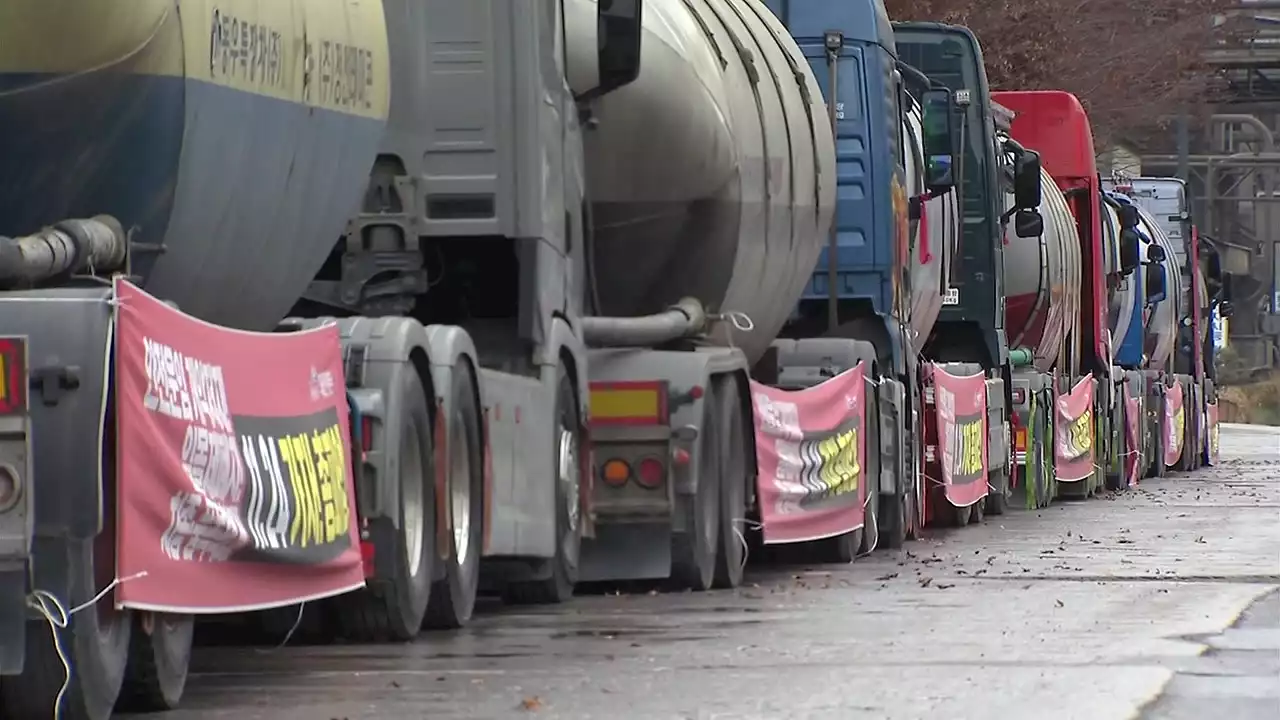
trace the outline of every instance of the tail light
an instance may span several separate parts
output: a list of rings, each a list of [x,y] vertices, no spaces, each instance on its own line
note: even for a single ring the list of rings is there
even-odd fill
[[[661,461],[655,458],[645,458],[640,461],[637,470],[637,482],[643,487],[647,489],[654,489],[662,485],[665,475],[665,469]]]
[[[373,418],[368,416],[363,416],[361,419],[361,440],[362,450],[367,453],[371,451],[373,447]]]
[[[22,498],[22,481],[20,476],[14,468],[8,465],[0,465],[0,513],[5,513],[17,506]]]
[[[1019,406],[1025,403],[1027,399],[1027,396],[1025,388],[1019,387],[1012,388],[1012,401],[1015,406]]]
[[[614,487],[620,487],[626,483],[631,477],[631,469],[626,461],[619,459],[612,459],[605,462],[601,470],[601,478],[608,485]]]

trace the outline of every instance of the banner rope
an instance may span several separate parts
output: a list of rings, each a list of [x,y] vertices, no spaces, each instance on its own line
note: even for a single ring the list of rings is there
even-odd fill
[[[68,628],[72,616],[95,605],[116,587],[126,582],[147,576],[148,572],[144,570],[129,576],[115,579],[89,600],[69,609],[51,592],[41,589],[35,589],[28,595],[27,606],[39,613],[45,619],[49,626],[56,653],[64,669],[64,679],[54,701],[54,719],[58,720],[62,717],[64,697],[71,679],[72,663],[63,646],[59,631]]]

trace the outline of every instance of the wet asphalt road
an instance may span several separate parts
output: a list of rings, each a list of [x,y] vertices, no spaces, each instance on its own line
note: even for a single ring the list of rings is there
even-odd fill
[[[880,552],[851,565],[759,570],[736,592],[587,596],[559,609],[486,611],[465,632],[426,635],[414,645],[197,649],[183,710],[154,717],[164,720],[394,718],[728,719],[1105,719],[1116,718],[1251,720],[1280,718],[1280,453],[1280,430],[1233,426],[1222,430],[1222,466],[1148,482],[1124,495],[1019,512],[912,544],[907,552]]]

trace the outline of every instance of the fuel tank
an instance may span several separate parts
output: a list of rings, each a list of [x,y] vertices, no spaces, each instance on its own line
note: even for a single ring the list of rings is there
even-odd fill
[[[1141,257],[1145,260],[1152,244],[1164,248],[1165,258],[1161,263],[1164,268],[1166,280],[1166,294],[1164,299],[1154,304],[1149,311],[1145,333],[1144,349],[1148,357],[1148,368],[1165,370],[1175,348],[1177,335],[1178,310],[1183,304],[1183,292],[1178,264],[1178,258],[1173,245],[1156,220],[1146,209],[1139,206],[1140,221],[1139,226],[1140,233],[1144,238],[1141,243]]]
[[[921,220],[915,224],[911,246],[914,250],[909,265],[911,276],[911,303],[909,323],[916,352],[921,352],[940,314],[946,291],[950,286],[951,272],[958,249],[960,221],[956,191],[951,191],[925,200]],[[904,153],[906,158],[906,188],[914,188],[919,195],[924,192],[922,143],[922,119],[920,105],[913,100],[907,116],[906,136],[913,151]]]
[[[647,0],[643,13],[642,70],[636,82],[599,100],[597,127],[586,135],[587,180],[593,197],[594,265],[602,315],[637,315],[661,310],[683,296],[694,296],[715,311],[744,313],[751,318],[751,331],[721,329],[715,340],[740,347],[752,362],[760,357],[782,327],[810,277],[833,220],[836,154],[822,95],[806,61],[784,27],[762,3],[749,0]],[[569,53],[595,52],[570,37]]]
[[[110,213],[135,232],[134,270],[148,289],[207,321],[248,329],[267,329],[285,315],[317,271],[358,206],[385,125],[389,94],[386,27],[382,3],[357,0],[293,0],[289,3],[240,0],[6,0],[0,4],[0,232],[16,235],[68,217]]]
[[[1044,234],[1037,238],[1017,238],[1010,224],[1005,233],[1004,264],[1006,299],[1006,328],[1010,348],[1024,347],[1033,350],[1036,369],[1046,373],[1058,359],[1066,339],[1078,322],[1080,306],[1081,258],[1076,222],[1057,183],[1042,169],[1042,198],[1039,210],[1044,220]],[[1012,207],[1013,199],[1011,195],[1006,198],[1006,205]]]

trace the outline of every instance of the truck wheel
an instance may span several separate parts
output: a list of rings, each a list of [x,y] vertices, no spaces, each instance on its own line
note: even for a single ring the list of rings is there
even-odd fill
[[[714,581],[714,588],[737,588],[742,581],[746,559],[745,527],[741,522],[746,516],[746,493],[748,478],[746,468],[746,449],[738,382],[730,375],[717,384],[716,394],[719,404],[722,422],[720,467],[722,480],[720,489],[719,544]]]
[[[921,536],[923,522],[920,515],[922,507],[928,496],[928,486],[924,478],[923,469],[923,464],[924,453],[922,440],[913,439],[910,441],[913,455],[909,465],[912,475],[908,482],[904,498],[905,530],[906,539],[912,541],[918,540]]]
[[[444,499],[450,544],[444,578],[434,583],[427,608],[426,625],[430,628],[459,628],[467,624],[472,616],[478,588],[483,536],[483,513],[484,459],[479,426],[479,411],[476,400],[476,382],[469,362],[461,361],[454,370],[451,394],[452,413],[449,422],[448,464]]]
[[[953,506],[945,497],[941,500],[950,508],[950,518],[952,527],[965,527],[971,523],[973,516],[974,505],[962,507]]]
[[[687,513],[684,532],[674,533],[672,537],[672,579],[679,585],[695,591],[704,591],[712,587],[716,569],[718,549],[722,526],[720,521],[721,509],[721,429],[717,398],[713,396],[703,399],[702,443],[699,450],[697,488],[691,503],[687,499],[682,504]]]
[[[365,590],[341,596],[344,606],[336,614],[348,639],[365,642],[410,641],[416,637],[422,625],[430,594],[435,554],[434,510],[433,435],[426,393],[418,373],[410,366],[404,374],[399,393],[402,403],[399,474],[400,494],[398,529],[384,518],[374,518],[369,528],[375,549],[375,565],[378,575]]]
[[[132,629],[131,650],[123,685],[116,709],[128,712],[158,712],[176,709],[181,701],[188,673],[194,630],[194,616],[157,613],[135,613],[135,621]]]
[[[106,720],[111,717],[122,686],[129,655],[131,632],[131,613],[114,611],[109,597],[80,610],[70,617],[68,627],[57,630],[58,645],[54,641],[49,623],[43,620],[27,623],[25,668],[23,674],[5,678],[0,689],[0,716],[13,719],[58,717],[62,720]],[[70,539],[67,545],[71,585],[67,610],[91,600],[111,579],[110,562],[100,569],[96,564],[109,554],[105,550],[94,551],[95,540]],[[55,704],[65,681],[67,690],[63,693],[61,714],[55,711]],[[99,537],[108,536],[104,542],[109,547],[114,534],[102,533]],[[65,662],[60,655],[59,644],[65,654]]]
[[[511,604],[555,604],[565,602],[572,598],[578,575],[581,541],[581,473],[580,460],[582,431],[576,393],[573,382],[562,361],[558,377],[554,412],[557,419],[555,466],[556,545],[554,557],[550,560],[551,574],[544,579],[509,583],[504,590],[504,600]]]

